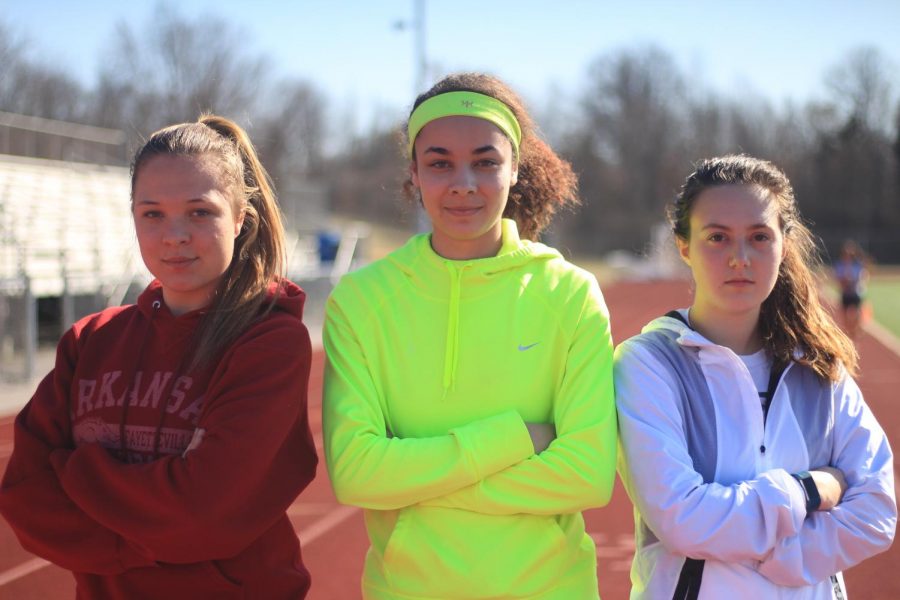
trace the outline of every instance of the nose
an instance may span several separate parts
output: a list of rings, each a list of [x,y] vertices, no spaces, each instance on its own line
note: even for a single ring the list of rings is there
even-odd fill
[[[749,253],[749,249],[746,243],[742,242],[738,242],[735,247],[729,262],[729,265],[734,268],[749,266],[750,258]]]
[[[187,243],[190,239],[190,235],[188,229],[184,223],[177,219],[169,222],[165,228],[162,238],[163,242],[168,245],[182,245]]]
[[[466,194],[473,194],[477,188],[475,175],[470,167],[461,167],[455,172],[450,188],[451,193],[461,195]]]

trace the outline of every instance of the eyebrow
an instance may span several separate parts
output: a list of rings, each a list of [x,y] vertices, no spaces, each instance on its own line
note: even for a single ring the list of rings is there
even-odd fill
[[[441,147],[431,146],[426,148],[423,154],[432,153],[442,155],[450,155],[451,153],[448,149]],[[482,146],[474,149],[472,153],[478,155],[490,152],[500,152],[494,145],[489,144],[489,145]]]
[[[701,230],[712,229],[716,229],[731,230],[732,228],[728,226],[723,224],[713,223],[709,223],[700,228]],[[765,223],[757,223],[749,226],[748,229],[772,229],[771,226]]]
[[[159,205],[160,202],[150,199],[142,199],[135,202],[135,204],[140,205],[144,204],[155,205]],[[209,202],[206,198],[193,198],[186,201],[189,203],[202,203]]]

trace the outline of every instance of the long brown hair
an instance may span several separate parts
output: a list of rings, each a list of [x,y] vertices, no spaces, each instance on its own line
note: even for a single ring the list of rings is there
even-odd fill
[[[568,162],[559,157],[538,135],[536,126],[519,97],[503,82],[495,77],[479,73],[460,73],[445,77],[426,92],[417,97],[412,110],[431,97],[454,91],[471,91],[492,97],[508,106],[518,120],[522,133],[522,139],[519,147],[517,183],[511,187],[507,204],[503,216],[515,220],[522,238],[535,240],[543,229],[547,227],[558,209],[566,206],[579,204],[577,178]],[[403,183],[404,194],[411,200],[417,200],[417,191],[411,179],[407,178]],[[407,147],[408,140],[403,139],[403,148]]]
[[[669,209],[669,217],[675,236],[687,242],[690,236],[690,216],[694,203],[703,191],[711,187],[726,185],[753,185],[765,190],[778,215],[780,228],[783,235],[785,252],[774,288],[761,307],[758,327],[765,346],[775,360],[784,364],[793,359],[795,350],[800,349],[804,355],[797,361],[808,366],[822,378],[837,382],[842,375],[842,367],[852,375],[858,371],[858,355],[852,342],[841,330],[820,302],[815,273],[821,262],[812,234],[801,218],[790,182],[785,174],[771,162],[743,155],[730,155],[703,160],[686,180],[678,196]]]
[[[223,350],[246,330],[249,325],[272,307],[274,300],[264,307],[268,285],[283,278],[285,268],[284,229],[274,189],[250,139],[242,128],[227,118],[209,114],[200,116],[197,122],[173,125],[155,132],[137,152],[131,166],[132,194],[139,170],[152,157],[162,155],[201,157],[215,168],[234,204],[235,214],[243,214],[243,225],[235,241],[233,257],[216,290],[212,304],[203,317],[195,334],[196,343],[191,358],[191,367],[207,365],[216,360]]]

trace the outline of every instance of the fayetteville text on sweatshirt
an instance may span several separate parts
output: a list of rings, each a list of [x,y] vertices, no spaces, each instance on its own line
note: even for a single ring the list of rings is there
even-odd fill
[[[297,537],[285,510],[314,476],[317,460],[307,418],[306,396],[311,357],[310,337],[301,320],[305,293],[287,280],[279,287],[276,308],[250,327],[208,368],[189,371],[184,358],[202,310],[174,317],[162,301],[161,287],[155,281],[143,292],[137,305],[109,309],[78,321],[60,340],[55,369],[44,379],[15,422],[15,447],[0,489],[0,509],[26,549],[75,573],[78,598],[144,599],[174,598],[302,598],[309,586],[309,575],[302,563]]]
[[[327,464],[338,500],[363,507],[372,545],[366,558],[362,592],[366,598],[393,599],[523,598],[568,600],[597,598],[595,544],[585,531],[581,510],[606,504],[612,492],[616,454],[616,427],[612,380],[612,348],[607,310],[595,279],[542,244],[519,240],[514,221],[503,220],[503,245],[497,257],[464,261],[445,260],[432,250],[429,235],[417,236],[389,256],[343,278],[328,301],[324,338],[327,358],[323,423]],[[535,455],[525,422],[553,423],[558,436],[544,452]]]

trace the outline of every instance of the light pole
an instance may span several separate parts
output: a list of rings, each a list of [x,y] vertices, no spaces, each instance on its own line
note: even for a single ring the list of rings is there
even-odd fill
[[[402,20],[396,22],[395,27],[399,30],[405,30],[409,28],[413,29],[413,54],[415,62],[415,70],[413,98],[424,92],[427,85],[428,71],[427,63],[426,42],[425,0],[413,0],[413,17],[411,22]],[[428,217],[423,207],[419,206],[416,210],[416,231],[421,233],[429,231],[431,227]]]
[[[423,92],[427,83],[426,23],[425,18],[425,0],[412,0],[412,20],[401,19],[394,22],[394,29],[400,31],[413,30],[413,54],[415,62],[415,71],[413,95],[414,97]]]
[[[426,42],[425,15],[425,0],[413,0],[414,53],[416,60],[416,71],[414,96],[423,92],[427,83],[427,65]]]

